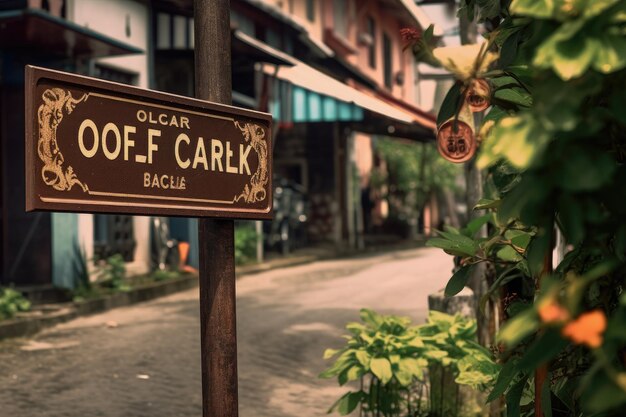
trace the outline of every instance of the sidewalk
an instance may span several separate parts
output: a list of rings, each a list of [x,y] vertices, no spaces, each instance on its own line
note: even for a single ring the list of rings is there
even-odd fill
[[[36,305],[31,311],[24,313],[19,313],[17,317],[9,320],[0,321],[0,340],[17,337],[23,337],[35,334],[44,329],[83,316],[154,299],[192,288],[198,285],[198,277],[195,273],[161,282],[156,282],[133,288],[127,292],[120,292],[102,298],[66,303]],[[360,250],[348,248],[338,248],[331,244],[305,248],[297,250],[287,255],[282,255],[270,253],[267,259],[260,263],[255,263],[236,267],[237,278],[270,270],[306,264],[322,260],[365,256],[369,254],[411,249],[424,245],[422,240],[391,243],[374,244]]]

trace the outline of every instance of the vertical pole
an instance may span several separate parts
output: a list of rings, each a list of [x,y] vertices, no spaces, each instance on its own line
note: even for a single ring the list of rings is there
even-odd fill
[[[201,219],[198,223],[200,260],[199,264],[202,366],[203,406],[203,417],[238,417],[237,352],[234,250],[234,222],[230,220]],[[195,72],[195,92],[197,98],[227,104],[231,104],[231,84],[230,0],[194,0]]]
[[[548,373],[548,365],[547,363],[540,366],[535,369],[535,378],[534,382],[535,386],[535,417],[544,417],[543,406],[543,399],[542,397],[543,389]],[[544,255],[542,272],[536,281],[536,290],[539,291],[541,284],[543,278],[552,274],[553,270],[552,259],[555,242],[554,221],[550,221],[550,227],[546,232],[551,234],[549,248]]]

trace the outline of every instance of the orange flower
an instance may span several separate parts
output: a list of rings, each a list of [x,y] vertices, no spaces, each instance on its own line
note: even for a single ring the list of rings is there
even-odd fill
[[[601,345],[603,340],[602,335],[606,328],[607,324],[607,320],[605,314],[600,310],[595,310],[581,315],[575,320],[566,325],[562,331],[563,335],[569,338],[576,344],[584,344],[591,348],[597,348]]]
[[[551,301],[542,304],[539,308],[538,312],[541,319],[544,323],[556,323],[568,321],[570,317],[569,312],[555,301]]]

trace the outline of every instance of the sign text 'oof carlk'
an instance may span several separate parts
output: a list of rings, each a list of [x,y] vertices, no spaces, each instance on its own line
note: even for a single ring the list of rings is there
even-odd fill
[[[26,72],[26,210],[47,210],[77,212],[94,212],[258,219],[271,218],[271,116],[264,113],[136,88],[75,75],[28,66]]]

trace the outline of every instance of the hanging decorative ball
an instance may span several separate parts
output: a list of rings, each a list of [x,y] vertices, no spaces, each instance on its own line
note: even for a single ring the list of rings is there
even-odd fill
[[[439,127],[437,135],[438,150],[443,157],[449,161],[456,163],[464,162],[472,158],[476,151],[477,145],[472,129],[468,124],[460,120],[450,119]]]
[[[466,102],[470,110],[475,113],[486,110],[490,105],[491,89],[489,83],[484,79],[473,79],[470,83],[466,97]]]

